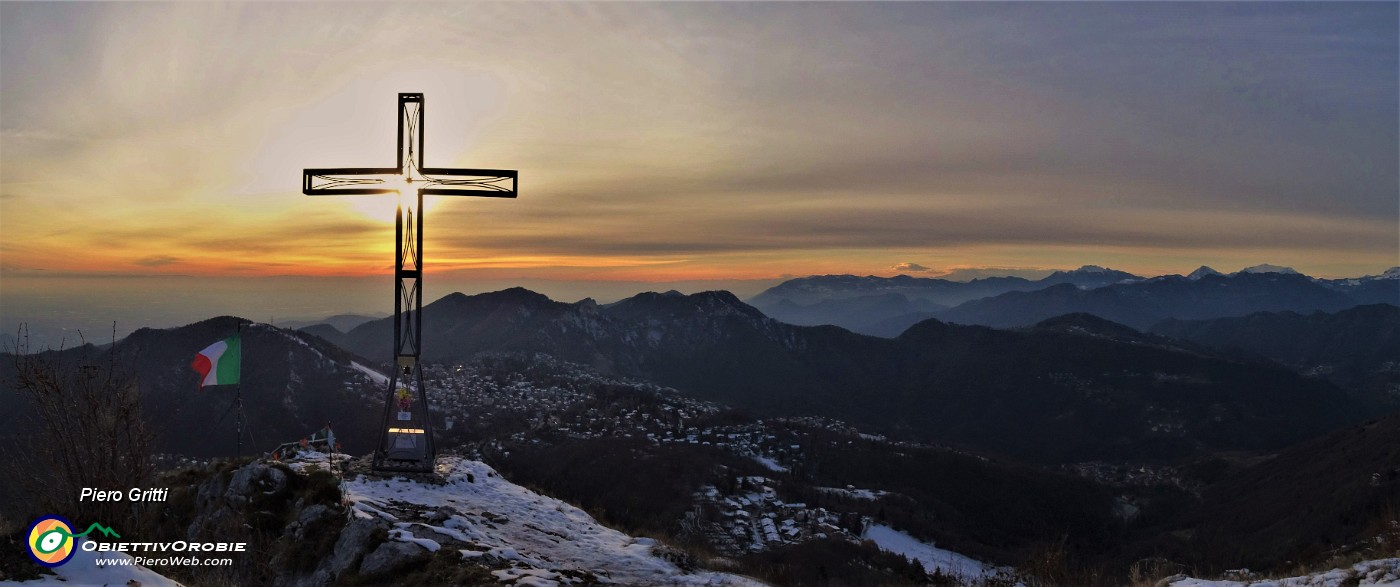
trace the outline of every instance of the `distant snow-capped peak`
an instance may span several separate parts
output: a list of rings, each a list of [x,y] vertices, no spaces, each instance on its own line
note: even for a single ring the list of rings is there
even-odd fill
[[[1242,269],[1237,273],[1270,273],[1293,274],[1299,274],[1293,268],[1268,264],[1261,264]]]
[[[1187,277],[1190,280],[1195,281],[1210,275],[1222,275],[1220,272],[1208,266],[1203,265],[1190,273]]]
[[[1103,267],[1095,265],[1084,265],[1076,269],[1069,272],[1070,273],[1105,273],[1109,270]]]

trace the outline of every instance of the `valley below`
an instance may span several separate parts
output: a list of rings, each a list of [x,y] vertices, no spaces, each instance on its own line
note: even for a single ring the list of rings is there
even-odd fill
[[[1078,312],[1009,330],[925,319],[892,339],[859,335],[834,326],[797,326],[776,321],[724,292],[644,294],[609,305],[556,302],[524,289],[477,295],[452,294],[425,307],[425,380],[440,457],[433,479],[369,474],[362,457],[373,450],[390,364],[374,359],[386,320],[285,329],[226,316],[172,329],[141,329],[111,345],[5,355],[5,427],[42,438],[43,423],[14,384],[26,361],[40,361],[55,373],[82,373],[99,363],[129,373],[151,434],[152,482],[170,487],[179,506],[162,512],[132,508],[118,518],[145,537],[205,537],[240,518],[263,566],[244,561],[218,575],[240,584],[311,585],[405,584],[850,585],[1246,585],[1272,577],[1294,577],[1288,585],[1390,584],[1400,543],[1400,426],[1395,355],[1400,308],[1382,303],[1317,314],[1255,314],[1230,322],[1174,322],[1148,332]],[[243,418],[252,458],[231,459],[235,440],[228,389],[197,390],[187,355],[236,328],[244,335]],[[5,520],[25,520],[40,507],[65,507],[65,494],[37,501],[17,479],[3,486]],[[210,576],[177,567],[153,567],[167,579],[197,586]],[[240,500],[238,476],[252,475],[276,487]],[[330,429],[338,446],[296,446],[298,441]],[[11,560],[0,560],[6,579],[33,577]],[[1284,346],[1290,328],[1307,334]],[[19,457],[12,472],[35,463]]]

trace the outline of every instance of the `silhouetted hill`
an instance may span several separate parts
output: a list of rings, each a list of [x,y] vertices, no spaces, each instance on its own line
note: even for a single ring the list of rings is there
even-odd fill
[[[643,378],[761,414],[834,416],[865,428],[913,438],[968,444],[1044,461],[1102,458],[1169,458],[1222,448],[1276,448],[1362,417],[1364,411],[1329,384],[1304,378],[1280,367],[1232,361],[1167,347],[1124,342],[1105,337],[1047,329],[1013,332],[924,321],[894,340],[863,336],[835,327],[797,327],[773,320],[724,291],[690,295],[646,293],[603,307],[587,302],[566,305],[522,289],[473,296],[451,295],[424,308],[424,356],[431,361],[465,361],[476,353],[508,350],[546,353],[614,373]],[[351,333],[352,351],[373,357],[383,353],[390,326],[388,320],[365,324]]]
[[[808,306],[799,305],[786,299],[766,308],[765,314],[783,322],[796,325],[816,325],[829,324],[842,327],[854,332],[879,336],[895,336],[898,332],[887,335],[881,325],[886,321],[912,315],[928,315],[948,307],[921,299],[910,299],[899,293],[887,293],[860,297],[824,300]]]
[[[315,336],[342,347],[346,347],[346,333],[329,324],[316,324],[297,329],[301,332]]]
[[[976,324],[1003,328],[1028,326],[1054,316],[1072,313],[1088,313],[1143,330],[1167,318],[1194,319],[1239,316],[1261,311],[1336,311],[1358,305],[1350,295],[1318,283],[1303,275],[1274,273],[1238,273],[1230,276],[1208,275],[1193,280],[1178,276],[1161,277],[1141,282],[1118,284],[1087,290],[1067,285],[1060,285],[1030,292],[1014,292],[966,303],[939,314],[941,319],[964,324]]]
[[[1195,529],[1194,547],[1214,568],[1246,566],[1265,569],[1281,560],[1305,561],[1326,559],[1334,548],[1374,539],[1384,531],[1383,520],[1393,520],[1395,509],[1400,507],[1400,412],[1344,429],[1284,450],[1276,457],[1228,476],[1207,490],[1202,505],[1184,525]]]
[[[894,337],[911,325],[939,310],[971,300],[993,296],[1012,291],[1031,291],[1065,283],[1083,289],[1143,279],[1129,273],[1088,265],[1074,270],[1055,272],[1040,280],[1032,281],[1016,277],[995,277],[959,282],[936,278],[917,278],[905,275],[890,277],[839,275],[814,276],[789,280],[755,296],[751,302],[769,316],[791,324],[804,325],[832,324],[870,335]]]
[[[107,350],[91,347],[90,352],[68,351],[59,356],[58,365],[73,370],[85,364],[104,364],[109,352],[138,377],[144,414],[157,433],[155,451],[200,457],[233,455],[235,450],[235,414],[231,412],[237,388],[232,386],[198,387],[198,375],[189,367],[195,355],[210,344],[234,334],[242,324],[242,393],[245,422],[255,442],[244,439],[245,455],[256,449],[265,452],[283,442],[294,441],[330,423],[341,432],[348,450],[370,451],[377,427],[382,388],[371,384],[363,374],[349,366],[354,357],[342,349],[307,335],[231,317],[218,317],[175,329],[139,329]],[[6,386],[12,382],[13,356],[0,354],[0,373]],[[6,404],[20,399],[6,388]]]
[[[902,295],[911,300],[923,300],[945,306],[952,306],[965,301],[1016,290],[1032,289],[1038,287],[1035,282],[1020,277],[995,277],[959,282],[936,278],[920,278],[903,275],[889,277],[842,275],[825,275],[791,279],[762,292],[750,300],[753,305],[765,311],[783,300],[805,306],[828,300],[880,295],[893,293]]]
[[[346,332],[366,322],[385,317],[385,314],[375,315],[351,314],[339,314],[320,319],[304,320],[294,320],[278,321],[274,325],[287,330],[305,330],[310,327],[329,326],[341,332]]]
[[[862,333],[886,338],[895,338],[915,324],[938,316],[938,312],[916,312],[888,318],[865,327]]]
[[[1166,320],[1152,327],[1153,332],[1194,343],[1209,348],[1271,359],[1311,373],[1328,377],[1348,387],[1368,388],[1375,397],[1383,397],[1391,387],[1400,388],[1400,307],[1387,304],[1373,304],[1355,307],[1334,313],[1261,312],[1242,317],[1205,320]],[[1400,402],[1400,396],[1391,399]]]
[[[897,340],[918,350],[913,372],[907,376],[916,389],[937,390],[937,415],[925,424],[954,440],[1041,460],[1069,460],[1090,455],[1124,459],[1169,458],[1227,446],[1255,449],[1281,446],[1325,431],[1360,414],[1354,403],[1330,385],[1309,381],[1283,369],[1238,362],[1174,348],[1126,342],[1088,332],[1008,331],[953,325],[930,320],[911,327]],[[1311,431],[1276,429],[1284,419]]]
[[[1143,341],[1149,338],[1141,332],[1127,326],[1086,313],[1073,313],[1046,319],[1031,327],[1033,331],[1078,334],[1104,337],[1117,340]]]
[[[1187,276],[1165,276],[1146,280],[1128,273],[1090,265],[1071,271],[1059,271],[1037,281],[1006,277],[962,283],[933,278],[896,277],[814,276],[789,280],[754,297],[752,302],[769,316],[794,325],[832,324],[873,336],[894,337],[913,324],[932,317],[959,323],[987,325],[1001,328],[1029,326],[1050,317],[1072,313],[1091,313],[1143,330],[1166,318],[1200,319],[1243,315],[1260,311],[1334,311],[1357,305],[1380,303],[1400,305],[1400,267],[1379,275],[1344,279],[1313,279],[1284,266],[1258,265],[1226,276],[1204,265]],[[923,303],[953,306],[949,310],[920,307]]]

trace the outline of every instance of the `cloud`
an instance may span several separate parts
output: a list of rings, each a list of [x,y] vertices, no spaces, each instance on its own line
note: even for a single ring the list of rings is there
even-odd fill
[[[932,270],[925,266],[916,263],[906,262],[902,262],[890,268],[893,270],[899,272],[928,272]]]
[[[428,268],[517,263],[522,275],[555,275],[542,259],[578,268],[651,264],[647,279],[674,276],[672,263],[748,275],[890,269],[888,258],[922,258],[940,267],[1080,264],[1110,257],[1123,266],[1233,262],[1218,251],[1268,252],[1297,266],[1303,256],[1392,265],[1398,237],[1395,4],[1297,4],[1263,12],[1241,5],[992,4],[703,4],[607,5],[548,4],[420,5],[78,5],[6,3],[0,41],[0,85],[6,88],[0,176],[0,252],[57,270],[136,264],[215,274],[275,265],[309,272],[378,270],[392,256],[392,226],[342,217],[331,203],[306,204],[296,192],[301,168],[386,164],[392,154],[394,92],[423,91],[433,99],[425,153],[434,166],[519,168],[522,197],[513,201],[451,203],[427,212]],[[904,263],[892,270],[927,274],[920,264]]]
[[[182,260],[175,257],[160,255],[150,256],[134,261],[134,264],[145,267],[158,267],[177,263]]]

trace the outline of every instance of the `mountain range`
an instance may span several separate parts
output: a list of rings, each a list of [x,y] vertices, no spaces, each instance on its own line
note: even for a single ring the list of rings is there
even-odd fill
[[[1060,271],[1036,282],[1010,276],[962,282],[906,277],[815,276],[790,280],[757,295],[750,301],[766,314],[784,322],[801,325],[831,324],[873,336],[893,337],[919,322],[933,317],[950,322],[1006,328],[1030,326],[1048,318],[1069,313],[1089,313],[1144,330],[1165,319],[1202,319],[1239,316],[1261,311],[1332,312],[1363,304],[1386,303],[1400,305],[1400,267],[1379,275],[1348,279],[1314,279],[1285,267],[1260,265],[1227,275],[1203,266],[1186,276],[1170,275],[1150,279],[1091,265],[1071,271]]]
[[[1031,280],[1020,277],[987,277],[964,282],[937,278],[923,278],[901,275],[890,277],[842,275],[813,276],[791,279],[762,292],[750,300],[752,304],[764,310],[784,299],[799,305],[807,305],[830,299],[842,299],[890,293],[898,293],[910,299],[920,299],[944,306],[952,306],[971,300],[1011,291],[1024,291],[1067,283],[1086,288],[1102,286],[1123,281],[1136,281],[1144,278],[1128,273],[1087,264],[1075,270],[1057,271],[1040,280]]]
[[[603,307],[590,300],[563,304],[522,288],[477,295],[451,294],[423,308],[425,360],[446,363],[464,362],[484,352],[541,352],[610,373],[652,380],[698,397],[765,415],[814,415],[840,418],[862,428],[914,439],[971,445],[1032,460],[1054,462],[1100,458],[1173,458],[1215,449],[1262,449],[1281,446],[1365,416],[1367,407],[1328,382],[1304,377],[1264,360],[1242,360],[1161,338],[1123,336],[1131,329],[1087,315],[1014,332],[925,320],[893,340],[867,336],[830,326],[805,327],[782,324],[725,292],[641,294]],[[328,340],[364,357],[384,355],[393,322],[379,319]]]
[[[1356,293],[1398,282],[1382,277],[1325,284],[1301,275],[1274,273],[1202,274],[1194,279],[1175,276],[1082,289],[1066,282],[1035,292],[1014,292],[951,309],[962,313],[1025,296],[1059,296],[1069,301],[1038,313],[1055,314],[1013,331],[925,319],[893,339],[867,336],[831,326],[795,326],[775,320],[726,292],[640,294],[611,304],[563,303],[521,288],[476,295],[451,294],[424,307],[424,360],[452,364],[490,353],[544,353],[610,374],[648,380],[760,415],[813,415],[839,418],[868,430],[903,438],[964,445],[1046,463],[1106,458],[1170,459],[1213,450],[1268,450],[1377,412],[1399,401],[1400,370],[1395,367],[1397,308],[1384,304],[1330,313],[1256,313],[1245,319],[1186,320],[1152,308],[1151,302],[1192,318],[1193,307],[1260,307],[1281,299],[1350,309]],[[374,417],[342,419],[380,401],[352,383],[369,383],[361,365],[386,358],[393,321],[387,318],[365,322],[346,333],[327,325],[313,325],[300,332],[254,324],[244,328],[250,343],[243,404],[256,435],[306,434],[326,422],[372,431]],[[142,329],[108,349],[83,347],[88,359],[114,354],[134,369],[150,395],[148,407],[170,439],[199,438],[210,423],[230,420],[231,388],[199,390],[188,364],[192,352],[248,323],[226,316],[168,330]],[[190,448],[161,443],[161,449],[195,455],[227,453],[211,437]],[[1079,300],[1102,300],[1093,312],[1076,311]],[[1022,324],[1039,316],[1029,311],[1003,323]],[[1121,312],[1121,322],[1104,318],[1104,307]]]

